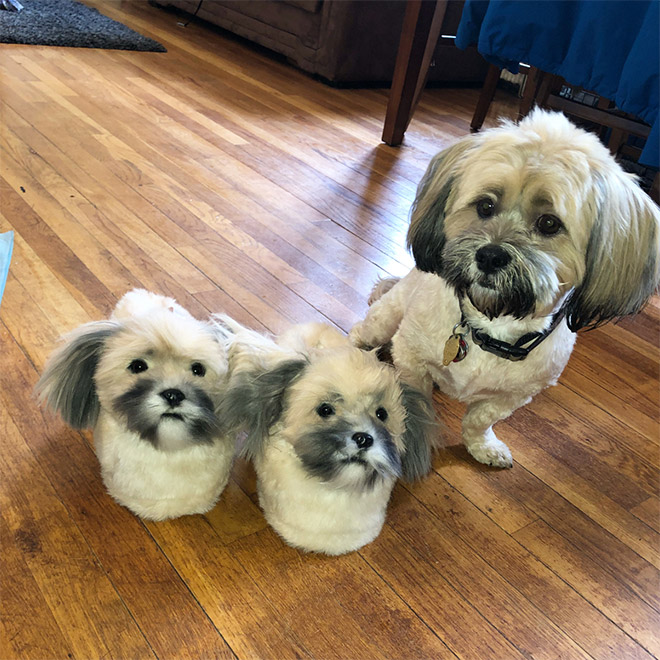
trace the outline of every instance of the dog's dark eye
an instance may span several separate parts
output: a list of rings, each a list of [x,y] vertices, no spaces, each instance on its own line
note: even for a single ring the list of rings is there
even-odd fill
[[[316,411],[319,416],[323,418],[329,417],[335,414],[335,410],[331,405],[327,403],[322,403],[317,409]]]
[[[480,218],[484,219],[489,218],[495,213],[495,205],[491,199],[487,198],[484,198],[477,201],[476,205],[476,209],[478,214]]]
[[[146,371],[148,367],[147,363],[141,359],[135,359],[129,364],[128,369],[131,373],[136,374]]]
[[[376,417],[383,422],[387,420],[388,416],[388,413],[385,408],[381,407],[376,410]]]
[[[192,364],[191,368],[192,374],[196,376],[203,377],[206,373],[206,369],[204,365],[198,362],[196,362]]]
[[[559,218],[553,215],[545,214],[539,217],[536,222],[536,229],[542,234],[548,236],[556,234],[562,229],[563,225]]]

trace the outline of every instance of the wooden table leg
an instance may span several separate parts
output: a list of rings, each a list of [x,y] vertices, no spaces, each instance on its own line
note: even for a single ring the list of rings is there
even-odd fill
[[[447,0],[408,0],[386,115],[382,140],[390,146],[398,146],[402,140],[427,79],[429,66],[438,40],[447,5]]]

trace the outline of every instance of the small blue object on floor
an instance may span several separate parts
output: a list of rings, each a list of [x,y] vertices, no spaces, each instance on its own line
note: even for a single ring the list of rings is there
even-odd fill
[[[9,266],[13,248],[14,234],[13,230],[5,233],[0,234],[0,302],[1,302],[8,274]]]

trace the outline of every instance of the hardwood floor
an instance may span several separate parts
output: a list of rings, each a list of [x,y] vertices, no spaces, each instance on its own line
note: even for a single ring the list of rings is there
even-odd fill
[[[582,335],[560,383],[497,427],[514,454],[514,469],[498,471],[474,463],[459,443],[461,406],[438,397],[447,447],[436,455],[433,474],[418,485],[396,487],[381,537],[357,553],[335,558],[305,555],[282,544],[258,511],[253,469],[239,460],[220,503],[209,514],[160,523],[143,523],[104,493],[90,433],[77,433],[37,407],[31,391],[58,336],[82,323],[107,317],[123,292],[137,285],[173,296],[200,318],[221,310],[252,327],[277,332],[298,321],[325,320],[346,331],[365,314],[368,293],[378,275],[406,273],[412,262],[405,248],[407,217],[417,184],[431,156],[467,133],[478,91],[439,89],[426,92],[401,149],[379,143],[388,90],[334,90],[246,45],[196,25],[177,27],[177,18],[139,1],[93,0],[104,13],[166,44],[168,54],[0,45],[0,231],[15,230],[15,248],[0,314],[0,494],[2,542],[2,659],[99,658],[378,659],[659,658],[660,628],[658,300],[637,317]],[[512,115],[514,104],[504,97],[494,111]]]

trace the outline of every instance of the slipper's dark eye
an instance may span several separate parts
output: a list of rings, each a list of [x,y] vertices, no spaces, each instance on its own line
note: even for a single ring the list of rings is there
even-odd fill
[[[206,369],[204,365],[198,362],[196,362],[192,364],[191,368],[192,374],[196,376],[203,377],[206,373]]]
[[[545,214],[539,217],[536,222],[536,229],[542,234],[548,236],[556,234],[562,229],[563,225],[560,219],[553,215]]]
[[[381,407],[376,410],[376,417],[380,420],[384,422],[386,421],[388,417],[388,413],[385,408]]]
[[[316,411],[319,416],[323,418],[327,418],[335,414],[335,410],[330,404],[326,403],[322,403],[317,409]]]
[[[476,209],[478,214],[480,218],[485,219],[489,218],[494,215],[495,211],[495,205],[493,201],[489,198],[484,198],[476,201]]]
[[[146,371],[148,367],[147,363],[141,359],[135,359],[129,364],[128,369],[131,373],[136,374]]]

